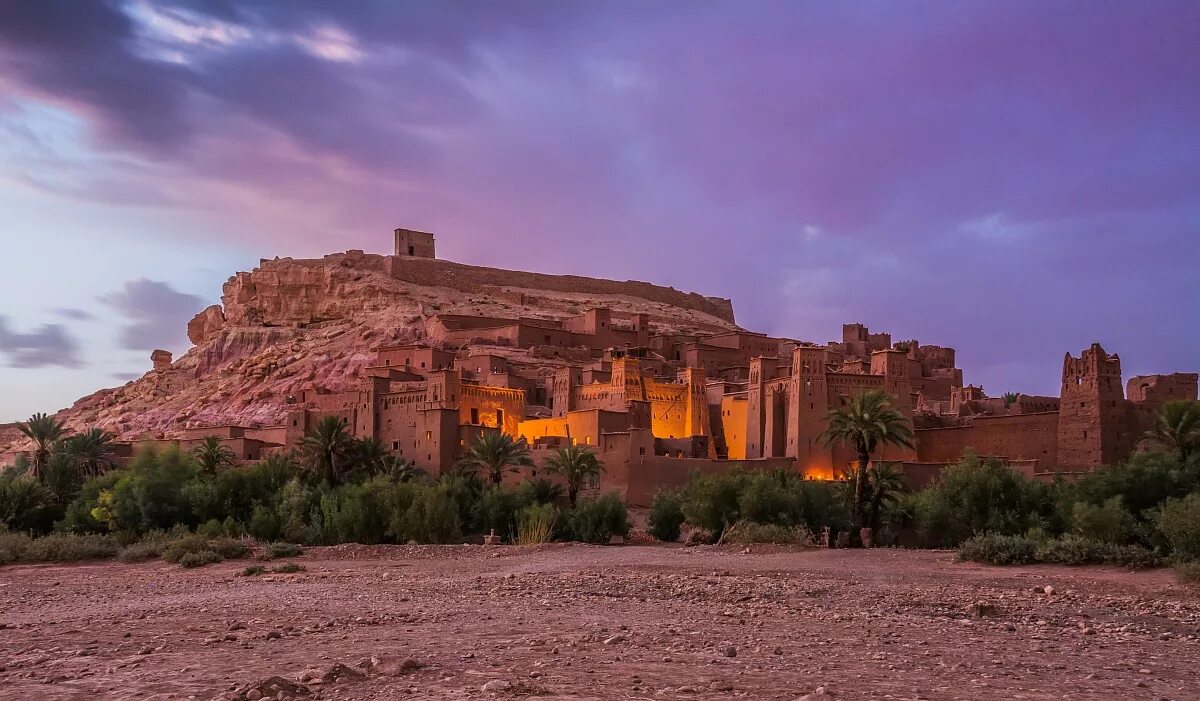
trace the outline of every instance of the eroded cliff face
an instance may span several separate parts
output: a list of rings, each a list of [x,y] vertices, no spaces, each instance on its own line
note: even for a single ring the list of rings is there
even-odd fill
[[[503,317],[564,318],[601,305],[619,312],[649,314],[654,328],[688,333],[736,329],[728,302],[641,283],[594,281],[571,284],[571,278],[514,273],[432,260],[415,272],[398,272],[395,258],[351,252],[313,260],[285,259],[264,260],[256,270],[234,274],[223,287],[222,304],[207,308],[188,323],[188,335],[194,346],[164,369],[154,370],[122,387],[104,389],[83,398],[58,414],[73,431],[98,425],[125,440],[143,437],[176,437],[187,427],[230,424],[267,426],[282,423],[289,407],[303,389],[316,386],[336,391],[354,387],[380,345],[419,342],[425,337],[425,319],[438,313]],[[540,349],[503,349],[513,361],[537,368],[563,362]],[[18,441],[0,439],[0,452],[23,448]],[[508,283],[543,284],[554,289],[516,286]]]

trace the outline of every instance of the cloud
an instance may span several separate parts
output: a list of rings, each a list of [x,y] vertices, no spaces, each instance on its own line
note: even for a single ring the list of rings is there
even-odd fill
[[[186,324],[190,317],[204,308],[205,304],[199,296],[178,292],[167,283],[142,278],[126,282],[122,288],[112,293],[100,297],[100,301],[118,311],[128,322],[120,331],[118,341],[122,347],[133,350],[149,350],[178,347],[187,344]]]
[[[659,282],[735,299],[742,324],[790,336],[828,338],[842,321],[860,321],[959,347],[985,364],[1013,354],[1039,366],[1101,328],[1114,330],[1113,349],[1169,368],[1194,361],[1200,342],[1195,293],[1170,293],[1166,281],[1188,280],[1200,251],[1195,193],[1200,191],[1200,120],[1200,3],[1105,4],[1090,2],[931,5],[919,13],[899,4],[777,3],[330,3],[317,0],[206,2],[199,0],[97,0],[63,13],[52,3],[0,3],[0,88],[20,107],[0,106],[0,175],[65,199],[159,207],[190,217],[212,216],[212,236],[280,255],[309,255],[350,248],[385,250],[389,228],[403,225],[437,232],[441,255],[473,263]],[[182,316],[167,326],[182,339]],[[146,321],[127,331],[149,336]]]
[[[77,321],[89,321],[94,319],[95,315],[88,311],[76,308],[63,308],[55,308],[54,313],[64,318]]]
[[[44,324],[27,334],[10,329],[7,317],[0,315],[0,353],[6,357],[9,366],[17,368],[37,368],[55,366],[70,368],[77,368],[83,365],[79,357],[79,342],[60,324]]]

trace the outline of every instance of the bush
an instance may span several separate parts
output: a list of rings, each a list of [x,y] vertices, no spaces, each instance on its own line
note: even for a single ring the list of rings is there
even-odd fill
[[[268,507],[259,504],[252,513],[248,530],[255,539],[265,542],[278,539],[280,529],[279,520],[274,511]]]
[[[550,503],[534,504],[526,507],[520,511],[517,521],[517,533],[516,542],[520,545],[528,545],[545,543],[550,541],[553,534],[554,524],[558,517],[557,509]]]
[[[768,474],[758,474],[746,478],[738,500],[738,512],[741,519],[763,524],[791,525],[801,523],[804,518],[802,497],[798,489],[791,489],[790,479],[780,479]]]
[[[1121,544],[1128,543],[1134,535],[1135,523],[1133,516],[1124,507],[1122,497],[1118,495],[1107,499],[1101,506],[1077,501],[1073,506],[1072,517],[1075,532],[1085,538],[1104,543]]]
[[[260,575],[266,572],[266,568],[261,565],[250,565],[243,569],[240,574],[242,576],[255,576]]]
[[[604,544],[610,542],[613,536],[627,536],[630,526],[626,505],[614,491],[595,498],[581,500],[570,514],[567,525],[572,537],[582,542]]]
[[[1200,561],[1200,493],[1194,493],[1184,498],[1170,499],[1163,504],[1157,516],[1157,524],[1177,558],[1184,561]]]
[[[460,513],[457,502],[450,495],[450,491],[441,485],[433,485],[416,492],[412,501],[402,520],[402,527],[397,536],[416,542],[442,544],[458,541],[461,537]]]
[[[490,486],[483,490],[475,507],[474,520],[477,532],[486,533],[493,530],[500,536],[510,536],[517,530],[517,516],[520,509],[515,493],[506,491],[500,486]]]
[[[1016,536],[1037,527],[1054,532],[1061,532],[1062,526],[1057,516],[1056,495],[1051,487],[1031,480],[993,458],[982,460],[971,453],[958,463],[947,467],[929,488],[918,494],[913,504],[918,530],[924,541],[931,544],[955,545],[980,534]],[[1000,542],[984,539],[973,545],[973,549],[984,543]]]
[[[679,539],[681,532],[681,527],[685,519],[682,508],[683,496],[681,492],[672,490],[664,490],[657,492],[651,502],[648,519],[648,529],[650,534],[660,541],[673,542]]]
[[[223,561],[222,556],[215,552],[210,550],[203,550],[184,554],[179,558],[178,563],[181,567],[188,568],[202,567],[208,564],[218,563]]]
[[[958,553],[960,559],[998,565],[1037,563],[1047,563],[1067,565],[1083,565],[1106,564],[1136,568],[1148,568],[1162,566],[1162,559],[1153,552],[1139,545],[1105,543],[1071,534],[1059,538],[1038,540],[1027,536],[1010,536],[987,534],[971,538],[961,544]]]
[[[39,482],[10,469],[0,471],[0,524],[14,531],[41,533],[48,532],[56,516],[54,495]]]
[[[213,518],[203,523],[196,529],[196,533],[207,538],[215,538],[223,536],[230,535],[227,531],[223,522]]]
[[[1186,562],[1175,565],[1174,570],[1177,580],[1184,584],[1192,586],[1200,586],[1200,562]]]
[[[32,540],[26,533],[10,533],[4,526],[0,525],[0,565],[22,560]]]
[[[815,545],[815,540],[811,532],[804,526],[788,526],[777,524],[767,524],[748,521],[740,521],[729,528],[725,533],[724,541],[732,543],[743,544],[768,543],[775,544],[790,544],[811,547]]]
[[[303,554],[303,548],[299,545],[283,542],[269,543],[264,549],[263,558],[267,560],[299,556]]]
[[[81,535],[61,533],[54,533],[43,537],[33,539],[25,550],[22,560],[32,562],[50,561],[57,562],[71,562],[85,560],[113,558],[119,551],[120,545],[115,537],[99,535]]]
[[[166,562],[178,563],[187,554],[195,553],[210,550],[207,538],[194,534],[187,534],[171,542],[162,549],[161,556]]]
[[[270,570],[274,573],[280,573],[284,574],[302,572],[306,571],[306,567],[297,563],[290,562],[275,567]]]
[[[734,472],[720,475],[694,476],[686,489],[681,508],[688,524],[719,534],[740,518],[739,501],[744,480],[744,475]]]
[[[1022,536],[983,534],[969,538],[960,544],[958,551],[959,560],[980,562],[996,565],[1026,564],[1036,562],[1037,543],[1032,539]]]
[[[237,559],[245,557],[249,554],[250,549],[246,543],[238,539],[221,537],[209,540],[209,549],[218,554],[225,559]]]
[[[128,545],[121,549],[117,556],[118,561],[125,563],[131,563],[140,562],[161,557],[164,545],[159,542],[150,541],[146,542],[138,542]]]

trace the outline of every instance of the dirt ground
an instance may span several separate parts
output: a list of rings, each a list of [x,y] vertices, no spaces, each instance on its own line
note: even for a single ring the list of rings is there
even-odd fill
[[[461,546],[311,548],[299,561],[308,571],[291,575],[237,576],[249,561],[231,561],[190,571],[162,562],[0,567],[0,699],[206,699],[244,697],[247,690],[324,699],[774,699],[823,698],[819,686],[838,699],[1200,699],[1200,600],[1174,583],[1169,572],[1047,566],[995,568],[955,562],[950,552],[803,550],[555,545],[536,548]],[[287,680],[282,687],[258,684],[273,675]]]

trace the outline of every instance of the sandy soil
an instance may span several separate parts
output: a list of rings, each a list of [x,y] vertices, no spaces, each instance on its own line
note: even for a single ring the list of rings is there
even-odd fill
[[[790,551],[644,546],[600,547],[560,545],[534,549],[472,547],[313,547],[300,559],[306,573],[237,577],[246,560],[187,571],[164,563],[0,567],[0,699],[233,699],[272,675],[306,683],[308,696],[326,699],[718,699],[798,699],[823,687],[840,699],[1200,699],[1200,601],[1173,583],[1168,572],[1129,573],[1110,568],[992,568],[954,562],[950,553],[890,551]]]

